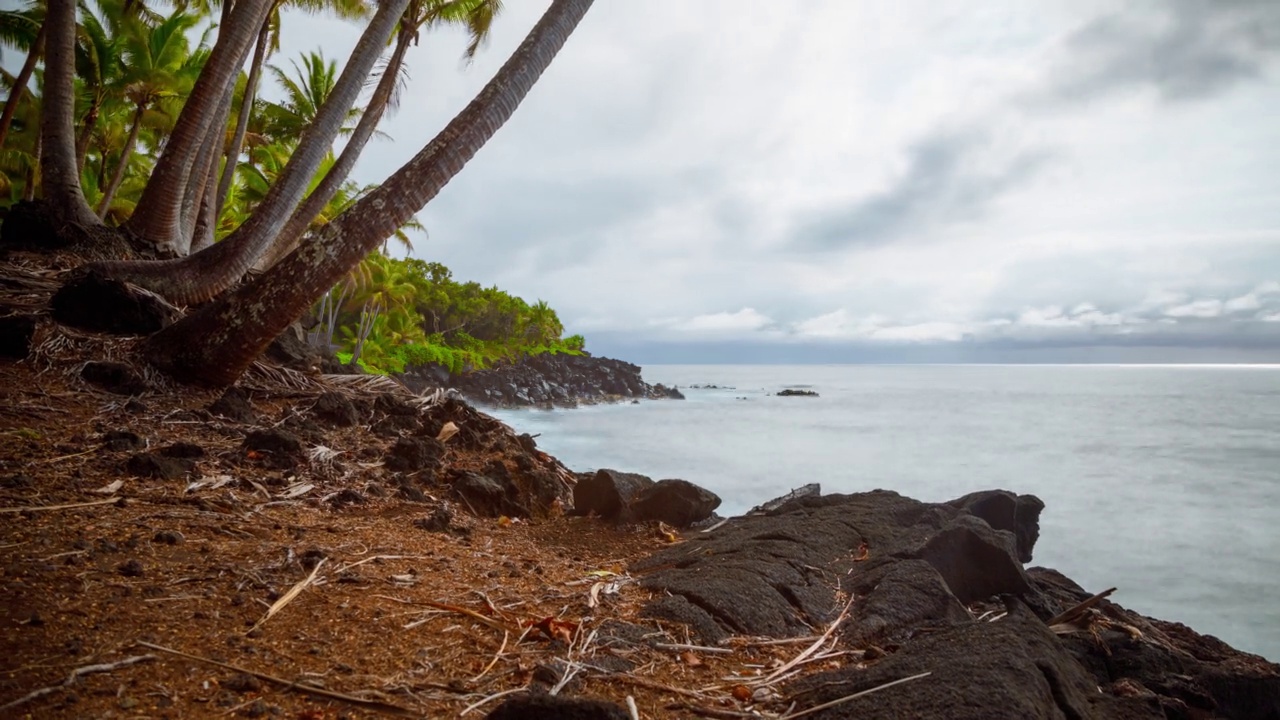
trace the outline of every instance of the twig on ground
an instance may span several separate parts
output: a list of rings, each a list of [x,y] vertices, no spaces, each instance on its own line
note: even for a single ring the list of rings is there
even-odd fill
[[[489,695],[463,709],[459,714],[461,716],[465,715],[474,710],[498,698],[525,691],[526,687],[518,687]]]
[[[800,711],[786,715],[780,720],[792,720],[857,699],[888,688],[923,678],[932,674],[930,671],[892,681],[872,688],[804,709]]]
[[[288,680],[269,674],[195,655],[143,641],[137,641],[138,645],[192,660],[212,665],[236,672],[248,674],[281,686],[286,690],[294,690],[311,695],[345,702],[369,710],[404,717],[420,717],[420,713],[416,713],[406,708],[381,701],[370,700]]]
[[[0,711],[8,710],[62,689],[69,688],[83,675],[108,672],[142,662],[156,659],[156,655],[148,654],[128,658],[114,663],[99,664],[84,666],[73,670],[65,681],[60,684],[35,690],[22,697],[8,703],[0,707]]]
[[[789,662],[783,665],[762,680],[754,683],[758,685],[767,685],[773,682],[796,666],[803,662],[823,645],[845,619],[850,611],[857,596],[851,594],[847,603],[835,620],[830,624],[826,631],[804,650]]]
[[[469,609],[454,605],[426,600],[409,601],[382,595],[374,596],[389,599],[406,604],[424,605],[432,608],[466,616],[494,629],[510,633],[518,632],[518,629]]]
[[[264,616],[249,629],[250,633],[256,630],[298,596],[305,588],[313,583],[327,558],[322,558],[313,569],[309,576],[296,584],[287,592],[272,604]]]
[[[497,652],[490,662],[486,665],[478,675],[471,679],[473,683],[478,681],[482,678],[489,672],[502,656],[507,646],[510,635],[508,632],[504,631],[502,642]]]
[[[603,675],[606,680],[617,680],[631,685],[648,689],[661,691],[702,700],[708,699],[704,694],[694,691],[669,685],[623,673],[611,673]]]
[[[655,643],[654,647],[661,649],[674,650],[686,650],[718,654],[731,654],[735,651],[731,648],[711,647],[677,643]]]
[[[1093,607],[1116,591],[1117,588],[1113,587],[1096,594],[1081,602],[1069,609],[1050,619],[1046,624],[1050,626],[1069,623],[1077,619]]]
[[[11,513],[34,512],[49,511],[87,507],[111,504],[118,502],[121,498],[117,496],[104,499],[86,502],[44,506],[18,507],[0,508],[0,513]]]
[[[702,717],[706,717],[721,720],[737,720],[743,718],[761,718],[762,716],[757,713],[709,707],[703,707],[685,703],[676,703],[665,706],[667,710],[684,711]]]
[[[628,694],[625,699],[626,700],[626,704],[632,720],[640,720],[639,712],[634,697]]]

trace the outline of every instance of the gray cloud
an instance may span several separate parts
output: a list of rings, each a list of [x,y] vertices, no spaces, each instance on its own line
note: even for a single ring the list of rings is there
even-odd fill
[[[1145,0],[1037,5],[999,0],[961,17],[928,0],[907,0],[888,14],[839,0],[813,0],[802,21],[780,24],[786,8],[724,0],[598,4],[512,120],[420,216],[432,233],[413,254],[450,265],[456,276],[550,301],[572,332],[585,332],[590,349],[636,359],[762,361],[998,361],[1020,357],[1092,358],[1168,359],[1144,347],[1163,343],[1187,360],[1217,358],[1207,344],[1264,354],[1280,334],[1280,295],[1251,291],[1280,277],[1280,135],[1272,121],[1280,86],[1257,81],[1272,70],[1280,2]],[[414,50],[414,86],[388,129],[397,142],[375,144],[357,169],[362,182],[383,179],[470,99],[545,8],[545,2],[510,4],[487,51],[464,74],[457,71],[463,36],[445,33]],[[318,31],[292,36],[329,49],[354,42],[355,28],[308,17]],[[850,43],[848,30],[875,22],[876,36]]]
[[[828,211],[796,232],[792,247],[801,250],[832,250],[883,243],[952,222],[976,220],[999,197],[1028,179],[1040,169],[1049,157],[1045,152],[1024,153],[1000,164],[995,170],[978,167],[981,154],[991,146],[980,133],[939,132],[915,143],[907,150],[908,164],[906,171],[883,191],[854,201],[850,205]]]
[[[1162,0],[1154,4],[1157,13],[1131,11],[1105,15],[1084,25],[1069,37],[1066,44],[1067,55],[1048,94],[1050,98],[1068,102],[1088,100],[1122,91],[1151,87],[1167,102],[1207,99],[1244,81],[1262,78],[1275,51],[1280,48],[1280,4],[1270,0]]]

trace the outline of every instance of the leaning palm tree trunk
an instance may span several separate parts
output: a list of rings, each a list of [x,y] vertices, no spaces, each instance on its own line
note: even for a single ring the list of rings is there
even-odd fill
[[[181,380],[215,386],[232,384],[265,348],[281,332],[382,241],[429,202],[450,181],[511,116],[556,55],[592,4],[592,0],[555,0],[528,36],[481,93],[408,163],[265,274],[210,303],[183,320],[148,338],[145,353],[154,364]]]
[[[283,226],[300,200],[360,93],[365,79],[375,63],[409,0],[386,0],[380,6],[356,46],[335,86],[304,133],[285,167],[253,214],[225,240],[199,253],[173,262],[125,262],[100,264],[96,268],[116,278],[129,281],[159,293],[178,304],[191,304],[207,300],[224,291],[242,277],[265,251]]]
[[[215,214],[220,217],[230,192],[238,160],[242,150],[256,94],[262,67],[267,53],[270,36],[270,23],[269,19],[263,23],[256,43],[231,145],[226,152],[226,161],[217,190]]]
[[[123,180],[130,159],[136,145],[142,118],[145,112],[145,105],[138,105],[133,116],[129,132],[117,165],[114,171],[109,184],[104,190],[96,211],[99,217],[105,219],[107,213]]]
[[[76,28],[76,0],[49,0],[44,27],[46,31],[46,70],[44,80],[43,113],[41,123],[42,154],[40,162],[44,197],[52,203],[58,225],[67,224],[88,228],[100,224],[84,197],[75,155],[74,106],[74,48]]]
[[[194,234],[191,241],[191,252],[197,252],[212,246],[215,240],[218,219],[216,211],[216,187],[219,165],[217,155],[209,166],[208,176],[206,180],[206,189],[201,198]]]
[[[26,91],[27,87],[36,65],[43,52],[46,33],[47,23],[41,25],[36,37],[29,50],[25,61],[14,81],[4,105],[3,111],[0,115],[0,147],[3,147],[18,105]]]
[[[293,250],[314,219],[324,210],[350,174],[364,148],[373,135],[393,95],[403,60],[413,36],[412,29],[402,26],[398,34],[396,45],[366,109],[339,156],[318,185],[299,205],[262,259],[261,267],[270,267]]]
[[[133,235],[157,247],[170,247],[176,243],[181,233],[182,209],[187,185],[219,104],[226,93],[233,91],[233,83],[270,8],[272,0],[238,0],[220,28],[218,38],[182,110],[160,158],[126,227]]]
[[[189,183],[184,198],[181,231],[174,248],[177,255],[182,256],[188,255],[192,248],[204,197],[216,193],[216,174],[224,149],[227,121],[233,101],[232,92],[223,96],[218,106],[212,123],[193,168],[193,177]],[[208,180],[212,171],[215,179],[211,185]]]

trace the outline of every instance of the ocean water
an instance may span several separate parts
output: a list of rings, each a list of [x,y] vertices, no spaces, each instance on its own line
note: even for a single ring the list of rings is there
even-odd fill
[[[855,492],[884,487],[924,501],[945,501],[975,490],[998,488],[1037,495],[1046,502],[1033,564],[1059,569],[1092,592],[1115,586],[1114,600],[1141,613],[1186,624],[1240,648],[1280,662],[1280,366],[646,366],[646,381],[680,385],[714,384],[727,389],[689,389],[687,401],[653,401],[565,410],[506,410],[497,414],[518,431],[539,434],[538,445],[578,471],[608,467],[662,478],[677,477],[701,484],[723,497],[722,514],[736,514],[805,483],[820,482],[824,492]],[[820,397],[777,397],[772,394],[785,387],[812,388]]]

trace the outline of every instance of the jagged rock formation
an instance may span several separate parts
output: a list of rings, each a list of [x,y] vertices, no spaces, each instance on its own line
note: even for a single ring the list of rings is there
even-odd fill
[[[1038,498],[1001,491],[975,493],[945,504],[927,504],[885,490],[851,495],[804,496],[761,514],[736,519],[631,566],[646,588],[666,594],[646,608],[649,616],[687,624],[702,643],[715,644],[730,635],[800,636],[840,619],[839,640],[851,651],[864,653],[864,663],[804,677],[786,688],[798,711],[919,673],[933,673],[927,680],[815,712],[814,718],[1250,718],[1280,718],[1280,667],[1180,625],[1143,617],[1103,598],[1084,610],[1064,615],[1091,595],[1055,570],[1022,567],[1031,558],[1043,504]]]
[[[474,371],[455,376],[439,366],[421,366],[410,369],[399,378],[413,390],[418,391],[440,387],[455,389],[473,402],[501,407],[546,406],[571,407],[581,403],[593,403],[644,398],[658,399],[663,398],[684,399],[678,388],[647,384],[641,376],[641,367],[619,360],[584,355],[580,356],[544,354],[525,358],[516,363],[486,370]]]

